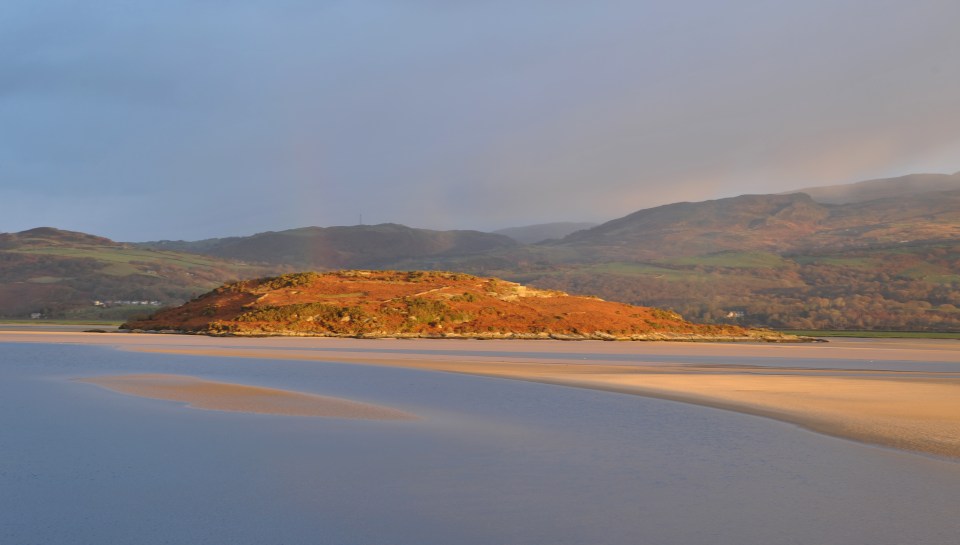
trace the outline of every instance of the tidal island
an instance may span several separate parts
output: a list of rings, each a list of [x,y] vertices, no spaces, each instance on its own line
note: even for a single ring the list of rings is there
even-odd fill
[[[609,340],[748,341],[795,342],[805,339],[772,331],[749,329],[737,326],[693,324],[672,311],[605,301],[595,297],[575,296],[560,291],[536,289],[500,279],[437,271],[366,271],[351,270],[325,273],[306,272],[227,284],[175,308],[163,310],[121,326],[125,330],[239,336],[309,336],[379,338],[427,338]]]

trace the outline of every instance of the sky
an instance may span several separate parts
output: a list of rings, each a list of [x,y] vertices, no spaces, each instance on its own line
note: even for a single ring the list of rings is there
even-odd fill
[[[128,241],[222,237],[307,226],[397,223],[423,228],[488,230],[555,221],[605,221],[653,206],[925,172],[960,172],[960,3],[955,0],[662,1],[628,0],[269,0],[120,1],[6,0],[0,3],[0,233],[48,225]]]

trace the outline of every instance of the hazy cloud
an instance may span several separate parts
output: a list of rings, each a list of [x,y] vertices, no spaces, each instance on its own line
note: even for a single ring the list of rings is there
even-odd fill
[[[220,236],[308,225],[355,224],[393,221],[421,227],[490,229],[546,221],[606,220],[655,204],[788,189],[915,172],[960,170],[960,32],[960,5],[953,1],[675,2],[441,2],[437,1],[283,2],[7,2],[0,9],[0,232],[48,224],[128,240]]]

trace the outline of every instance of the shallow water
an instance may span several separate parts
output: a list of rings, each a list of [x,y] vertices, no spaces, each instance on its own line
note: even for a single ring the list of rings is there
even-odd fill
[[[911,340],[837,339],[821,344],[797,344],[771,345],[767,343],[679,343],[586,341],[570,342],[541,340],[533,341],[487,341],[450,339],[410,340],[366,340],[319,338],[242,338],[231,338],[225,343],[215,338],[191,338],[191,345],[270,352],[285,351],[335,356],[343,354],[372,357],[380,357],[421,355],[434,357],[500,359],[516,361],[549,359],[553,361],[583,364],[605,364],[754,366],[771,368],[836,369],[858,370],[930,372],[960,372],[960,340]]]
[[[178,356],[126,352],[91,346],[1,344],[0,353],[0,543],[37,544],[83,543],[488,544],[534,543],[621,544],[950,544],[960,535],[960,464],[812,434],[790,425],[754,417],[643,397],[530,383],[411,370],[300,361]],[[70,378],[122,373],[167,373],[345,397],[394,407],[422,416],[415,422],[380,422],[242,414],[189,409],[180,404],[112,393]]]

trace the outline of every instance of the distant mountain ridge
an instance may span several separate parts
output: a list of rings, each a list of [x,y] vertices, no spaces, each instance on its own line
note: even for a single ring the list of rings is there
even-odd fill
[[[104,237],[49,227],[39,227],[16,233],[0,233],[0,249],[8,249],[31,245],[68,246],[79,244],[111,246],[119,247],[123,245]]]
[[[874,200],[914,196],[925,193],[960,190],[960,172],[951,175],[945,174],[914,174],[891,178],[869,180],[851,184],[810,187],[793,191],[810,195],[815,201],[825,204],[847,204],[864,202]]]
[[[555,222],[553,223],[538,224],[526,226],[507,228],[494,231],[495,234],[499,234],[507,236],[523,244],[532,244],[551,239],[560,239],[572,233],[594,227],[598,225],[597,223],[585,222]]]
[[[933,192],[838,205],[821,204],[805,193],[778,195],[751,195],[694,203],[677,203],[639,211],[590,229],[572,234],[551,245],[581,250],[588,259],[620,259],[643,260],[696,255],[727,250],[784,252],[814,249],[838,249],[921,240],[952,240],[960,238],[960,190]]]
[[[699,202],[681,202],[646,209],[597,225],[562,222],[506,229],[494,233],[417,229],[395,224],[303,228],[245,236],[193,241],[161,241],[138,243],[140,247],[188,252],[250,262],[318,269],[355,268],[418,268],[424,264],[463,263],[463,258],[473,257],[475,262],[491,263],[490,259],[512,261],[530,259],[571,262],[590,262],[600,260],[651,260],[726,251],[757,251],[782,252],[863,247],[920,240],[950,240],[960,235],[960,173],[952,175],[920,174],[840,186],[827,186],[783,194],[749,195]],[[527,250],[531,243],[541,243],[542,249]],[[848,201],[832,203],[825,200]]]
[[[313,269],[358,268],[379,268],[404,259],[473,254],[516,247],[518,243],[507,236],[466,230],[440,231],[414,228],[388,223],[389,224],[328,227],[310,227],[256,234],[251,236],[201,240],[196,242],[168,241],[137,243],[140,247],[191,252],[230,259],[273,264],[283,264]]]
[[[45,228],[0,235],[0,315],[21,317],[40,308],[66,317],[77,306],[101,297],[158,298],[176,304],[188,294],[230,279],[303,270],[361,269],[444,270],[499,277],[537,287],[599,296],[609,300],[672,309],[696,321],[802,328],[960,329],[960,189],[933,191],[959,175],[918,175],[853,184],[843,191],[826,192],[853,202],[824,203],[807,193],[749,195],[708,201],[676,203],[643,210],[555,239],[524,245],[502,234],[467,231],[434,231],[393,224],[325,228],[313,227],[231,238],[127,244],[89,235]]]

